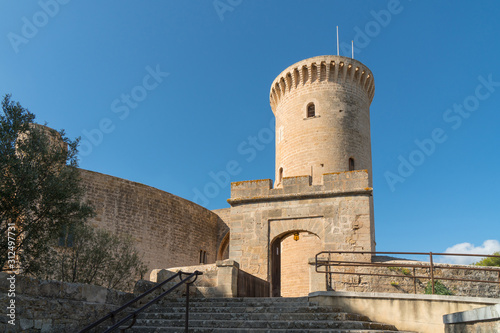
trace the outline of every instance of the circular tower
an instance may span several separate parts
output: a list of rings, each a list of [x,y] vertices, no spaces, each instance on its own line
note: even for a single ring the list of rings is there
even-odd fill
[[[371,185],[371,149],[369,108],[374,95],[374,80],[371,71],[359,61],[347,57],[327,55],[303,60],[287,68],[273,82],[270,93],[270,104],[276,119],[276,171],[275,186],[280,187],[283,177],[311,175],[313,184],[322,184],[322,174],[337,172],[368,169]]]

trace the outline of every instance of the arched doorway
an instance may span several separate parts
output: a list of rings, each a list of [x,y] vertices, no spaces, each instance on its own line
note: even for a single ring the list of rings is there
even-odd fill
[[[303,230],[294,230],[278,236],[271,242],[270,251],[271,293],[272,297],[290,297],[307,296],[309,293],[309,286],[310,270],[309,259],[314,257],[321,249],[321,240],[316,234]]]
[[[271,254],[270,252],[271,272],[271,297],[280,297],[281,287],[281,237],[277,236],[272,242],[270,248]]]
[[[225,236],[223,238],[219,247],[219,249],[217,255],[217,260],[224,260],[229,258],[229,246],[230,232],[227,232]]]

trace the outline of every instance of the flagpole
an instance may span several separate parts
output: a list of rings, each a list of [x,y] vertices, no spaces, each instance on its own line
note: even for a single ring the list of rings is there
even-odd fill
[[[337,54],[339,57],[339,37],[338,26],[336,27],[337,31]]]

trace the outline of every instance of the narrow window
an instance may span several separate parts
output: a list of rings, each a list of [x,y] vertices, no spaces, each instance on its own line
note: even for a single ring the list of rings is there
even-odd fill
[[[60,230],[59,238],[58,241],[58,245],[62,247],[73,247],[74,237],[74,232],[75,234],[74,228],[72,225],[68,226],[69,225],[64,225]]]
[[[307,107],[307,116],[308,118],[313,117],[315,117],[315,107],[314,103],[310,103]]]
[[[349,158],[349,171],[354,171],[355,169],[354,159],[353,158]]]
[[[200,264],[204,263],[203,262],[203,250],[200,250],[199,261]]]
[[[279,182],[277,183],[281,183],[283,179],[283,169],[282,166],[279,170]]]

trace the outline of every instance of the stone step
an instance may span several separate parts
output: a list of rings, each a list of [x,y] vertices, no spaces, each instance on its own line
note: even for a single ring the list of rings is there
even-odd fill
[[[229,321],[225,320],[193,320],[190,318],[189,323],[190,327],[211,328],[249,328],[262,329],[301,329],[305,330],[312,329],[363,329],[390,330],[397,331],[393,325],[364,321],[341,321],[319,320],[233,320]],[[137,325],[144,327],[154,327],[158,328],[169,327],[184,327],[185,320],[145,319],[146,320],[137,319]]]
[[[217,329],[209,328],[203,328],[189,327],[189,333],[289,333],[287,332],[296,333],[305,333],[304,329],[262,329],[248,328],[250,329],[242,328],[215,328]],[[332,333],[407,333],[415,333],[413,332],[386,330],[352,329],[309,329],[305,332]],[[184,333],[184,328],[158,328],[134,326],[133,328],[126,331],[132,333]]]
[[[317,303],[307,302],[263,302],[255,301],[235,302],[219,300],[219,301],[206,302],[190,301],[190,307],[230,307],[243,306],[247,307],[258,306],[260,307],[265,306],[293,307],[302,306],[313,306]],[[185,302],[160,302],[155,306],[162,306],[185,307]]]
[[[302,302],[309,303],[308,297],[235,297],[231,298],[215,297],[210,298],[191,298],[190,300],[191,302],[204,303],[219,302],[219,301],[235,303],[233,302],[248,302],[271,303],[295,303]],[[185,296],[180,298],[173,298],[163,299],[170,303],[176,303],[174,302],[185,303]]]
[[[190,312],[189,316],[190,320],[239,320],[278,320],[282,321],[285,320],[289,321],[298,320],[313,320],[352,321],[369,321],[368,317],[356,314],[340,312],[310,312],[306,313],[300,312],[296,312],[292,313],[288,312],[275,312],[255,313],[249,312],[245,313],[228,311],[223,313],[205,312]],[[171,313],[157,313],[150,312],[140,315],[139,320],[152,320],[156,319],[181,320],[185,318],[185,312]]]
[[[288,307],[262,306],[250,306],[246,307],[241,305],[233,307],[227,306],[226,307],[220,306],[216,307],[204,306],[205,307],[197,306],[190,306],[190,313],[206,312],[211,313],[281,313],[285,312],[290,313],[332,313],[341,312],[341,309],[333,309],[328,307],[316,306],[304,306],[300,305],[295,307],[290,306]],[[185,313],[185,307],[172,307],[168,306],[152,306],[146,310],[147,312],[166,313]]]
[[[397,332],[396,326],[371,321],[368,317],[358,314],[347,313],[327,306],[319,306],[313,302],[309,302],[307,296],[298,298],[231,298],[191,299],[190,306],[189,331],[202,333],[207,332],[254,332],[259,333],[270,332],[334,332],[382,333]],[[139,316],[133,328],[127,332],[145,333],[156,332],[184,332],[185,319],[185,298],[165,300],[158,304],[152,306]]]

